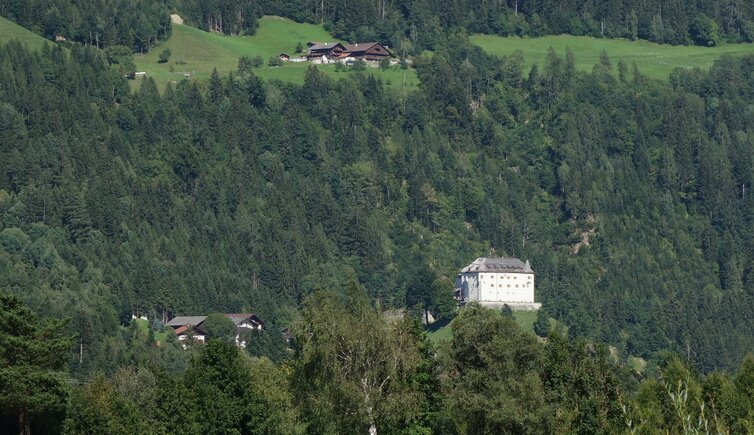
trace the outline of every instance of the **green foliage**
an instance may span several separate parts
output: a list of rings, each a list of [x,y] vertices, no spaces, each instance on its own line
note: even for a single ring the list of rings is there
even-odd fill
[[[68,40],[99,47],[107,47],[117,45],[123,45],[139,52],[146,52],[159,41],[167,39],[171,31],[168,2],[161,0],[112,1],[96,0],[86,2],[64,1],[52,5],[43,0],[31,0],[23,2],[6,2],[0,10],[4,16],[26,28],[31,29],[49,39],[54,39],[61,35]]]
[[[543,338],[548,337],[551,331],[550,319],[545,309],[544,308],[540,308],[537,313],[536,320],[534,324],[534,331],[536,335]]]
[[[236,327],[233,321],[223,314],[221,313],[210,313],[202,324],[207,333],[208,339],[215,339],[227,342],[232,343],[236,336]]]
[[[621,59],[629,65],[635,62],[643,74],[653,78],[665,80],[677,68],[691,69],[698,68],[709,69],[716,60],[726,55],[737,56],[745,56],[754,53],[754,48],[747,44],[722,44],[714,47],[684,46],[669,46],[643,41],[634,42],[618,39],[603,39],[585,36],[581,37],[562,35],[523,39],[514,37],[506,38],[488,35],[472,35],[471,41],[491,54],[502,56],[510,56],[519,51],[523,52],[526,63],[529,67],[533,64],[544,65],[550,46],[560,55],[569,49],[573,51],[577,69],[581,71],[591,71],[594,64],[598,63],[602,50],[606,51],[613,60]]]
[[[508,304],[504,304],[502,308],[501,309],[501,315],[506,318],[513,319],[514,319],[514,314],[512,309],[511,308]]]
[[[29,433],[32,427],[41,431],[55,432],[65,413],[65,406],[68,390],[63,374],[67,366],[68,354],[73,343],[72,338],[65,335],[65,320],[47,320],[41,323],[35,314],[16,297],[3,292],[0,295],[0,392],[0,412],[5,418],[10,417],[17,425],[19,433]]]
[[[0,40],[2,44],[15,40],[25,45],[31,49],[39,49],[50,43],[46,39],[35,33],[17,24],[2,17],[0,17]]]
[[[268,61],[268,66],[275,67],[279,67],[283,65],[283,61],[277,56],[271,56]]]
[[[123,76],[132,76],[136,70],[136,67],[133,60],[133,53],[130,48],[122,45],[108,46],[104,51],[107,61],[116,68],[119,74]]]
[[[542,353],[534,338],[520,330],[512,319],[503,317],[493,311],[470,303],[452,323],[453,337],[448,349],[448,359],[442,368],[448,389],[447,406],[456,428],[461,433],[548,432],[552,427],[552,411],[546,404],[541,380],[536,370]]]
[[[367,67],[367,66],[366,62],[360,59],[357,59],[353,64],[351,68],[355,71],[366,71]]]
[[[158,59],[158,63],[164,63],[168,62],[171,55],[171,51],[170,48],[164,48],[160,53]]]
[[[432,356],[420,353],[417,327],[409,319],[395,324],[388,323],[369,303],[365,293],[357,286],[351,284],[342,298],[332,293],[316,292],[305,301],[301,319],[293,329],[297,348],[294,382],[300,406],[310,424],[309,430],[320,432],[346,432],[361,428],[358,432],[373,428],[390,431],[409,425],[417,429],[427,409],[424,404],[426,392],[414,390],[412,380],[417,378]]]
[[[690,23],[689,34],[696,45],[711,47],[718,45],[720,38],[718,26],[716,22],[704,14],[700,14]]]

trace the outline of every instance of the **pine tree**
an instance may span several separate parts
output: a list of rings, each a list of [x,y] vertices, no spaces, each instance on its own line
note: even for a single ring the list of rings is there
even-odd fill
[[[550,333],[550,322],[548,314],[544,308],[540,308],[537,314],[536,320],[534,324],[534,331],[538,336],[543,337],[547,337]]]
[[[64,335],[66,320],[51,320],[40,322],[32,311],[23,304],[19,298],[0,292],[0,392],[0,411],[17,416],[18,431],[23,435],[30,435],[32,423],[51,424],[50,432],[56,432],[54,426],[62,423],[68,391],[64,375],[73,342],[72,337]]]

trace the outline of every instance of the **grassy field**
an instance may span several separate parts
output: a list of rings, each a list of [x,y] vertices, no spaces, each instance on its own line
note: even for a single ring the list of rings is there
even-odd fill
[[[172,36],[168,41],[156,47],[147,54],[135,56],[137,70],[145,72],[156,80],[161,89],[170,81],[183,80],[186,73],[193,78],[208,78],[215,67],[221,75],[237,69],[239,56],[253,57],[260,56],[266,65],[255,70],[255,74],[264,79],[274,79],[301,84],[308,64],[287,62],[281,67],[271,67],[266,64],[269,58],[284,52],[292,56],[298,43],[305,45],[308,41],[330,42],[335,40],[319,25],[297,23],[280,17],[262,17],[255,36],[229,36],[210,33],[184,25],[173,24]],[[369,69],[369,73],[376,75],[392,87],[411,89],[419,83],[413,70],[402,70],[395,68],[387,71]],[[326,73],[335,77],[344,77],[351,72],[336,72],[334,66],[326,65],[319,67]],[[157,63],[160,52],[165,48],[170,48],[171,54],[169,62],[162,64]],[[140,81],[134,80],[131,85],[136,88]]]
[[[541,64],[545,59],[550,46],[562,57],[565,57],[566,48],[570,47],[574,53],[577,70],[591,71],[594,65],[598,63],[601,52],[606,50],[614,66],[621,58],[630,66],[634,61],[642,73],[653,78],[666,79],[675,67],[707,69],[718,58],[723,55],[737,55],[754,54],[754,44],[729,44],[716,47],[679,46],[661,45],[645,41],[633,41],[617,39],[604,39],[564,35],[535,38],[504,37],[485,35],[473,35],[471,41],[489,53],[495,55],[507,55],[519,50],[523,51],[528,67],[535,63]]]
[[[514,319],[521,329],[534,335],[534,330],[533,326],[536,320],[537,315],[537,311],[514,311]],[[450,324],[437,328],[431,328],[427,331],[427,335],[431,342],[435,344],[452,339],[452,335],[451,324]]]
[[[46,43],[53,44],[44,38],[10,21],[4,18],[0,17],[0,46],[8,42],[12,39],[17,39],[23,44],[32,49],[39,49]]]

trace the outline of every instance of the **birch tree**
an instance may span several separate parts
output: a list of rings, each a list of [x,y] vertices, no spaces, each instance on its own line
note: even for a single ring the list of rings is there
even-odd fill
[[[409,388],[410,380],[421,362],[416,336],[402,321],[390,323],[376,310],[371,307],[363,291],[353,284],[345,297],[340,298],[335,293],[317,292],[306,301],[301,320],[293,330],[298,349],[296,364],[297,395],[303,409],[309,413],[308,419],[317,432],[360,432],[375,435],[381,426],[394,427],[406,426],[420,414],[421,394]]]

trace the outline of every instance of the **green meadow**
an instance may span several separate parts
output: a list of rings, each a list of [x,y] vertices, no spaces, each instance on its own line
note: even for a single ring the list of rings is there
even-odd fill
[[[34,49],[38,49],[44,46],[45,42],[52,44],[52,42],[4,18],[0,17],[0,46],[8,42],[12,39],[16,39],[30,48]]]
[[[564,35],[535,38],[503,37],[487,35],[473,35],[470,41],[492,55],[509,55],[519,50],[523,53],[528,66],[543,63],[550,46],[563,58],[568,47],[573,51],[577,70],[591,71],[594,65],[599,63],[600,53],[605,50],[615,66],[621,58],[629,67],[635,62],[642,74],[659,79],[667,79],[675,67],[708,69],[716,59],[724,55],[740,56],[754,53],[754,44],[727,44],[716,47],[678,46],[662,45],[644,41],[632,41],[620,39],[603,39],[588,37]]]
[[[514,311],[514,319],[521,329],[534,335],[534,326],[537,316],[537,311]],[[427,331],[427,335],[431,342],[435,344],[451,340],[453,336],[450,323],[443,326],[437,327],[430,326]],[[554,320],[551,318],[552,327],[555,327]]]
[[[260,19],[259,27],[254,36],[229,36],[206,32],[186,25],[173,24],[171,37],[164,43],[159,45],[146,54],[134,56],[137,70],[145,72],[156,81],[161,89],[169,82],[175,82],[185,79],[186,73],[192,78],[208,78],[215,67],[221,75],[237,70],[238,60],[241,56],[255,57],[260,56],[264,61],[264,66],[254,70],[259,77],[267,80],[276,79],[302,85],[308,63],[285,62],[281,67],[271,67],[266,64],[270,57],[285,53],[293,57],[298,56],[294,52],[298,42],[305,46],[308,41],[330,42],[336,40],[319,25],[299,23],[283,18],[267,16]],[[370,68],[368,72],[377,76],[393,88],[410,89],[418,86],[418,80],[413,70],[401,70],[397,66],[386,71]],[[345,77],[351,72],[336,72],[334,65],[322,65],[318,68],[335,77]],[[168,63],[158,64],[159,54],[167,47],[172,52]],[[133,80],[132,86],[137,87],[141,81]]]

